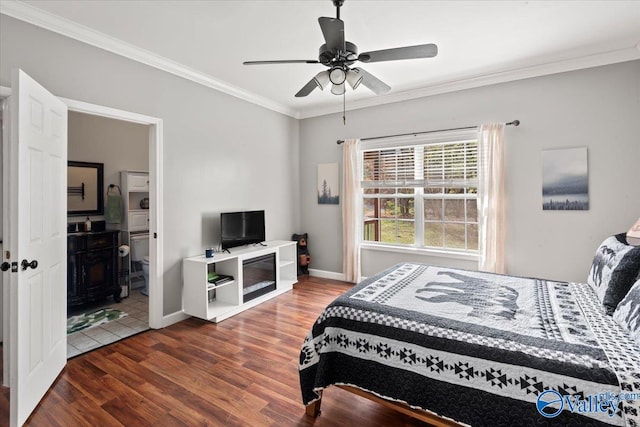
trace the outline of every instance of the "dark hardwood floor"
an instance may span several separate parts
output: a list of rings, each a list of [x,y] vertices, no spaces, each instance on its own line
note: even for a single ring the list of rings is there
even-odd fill
[[[305,415],[300,395],[298,371],[299,351],[304,338],[318,315],[326,305],[350,287],[348,283],[304,276],[292,291],[217,324],[192,318],[160,330],[151,330],[71,359],[26,423],[30,426],[310,426],[417,426],[424,424],[380,405],[332,386],[324,393],[321,414],[316,420]],[[9,425],[9,390],[3,387],[0,396],[0,425]]]

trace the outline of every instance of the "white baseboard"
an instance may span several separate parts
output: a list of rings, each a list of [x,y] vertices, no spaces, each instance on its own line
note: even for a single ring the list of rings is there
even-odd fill
[[[327,271],[315,269],[309,269],[309,273],[311,276],[330,279],[344,281],[345,277],[343,273],[340,273]]]
[[[181,311],[178,311],[171,314],[163,316],[162,321],[162,326],[163,328],[187,319],[192,316],[190,316]]]

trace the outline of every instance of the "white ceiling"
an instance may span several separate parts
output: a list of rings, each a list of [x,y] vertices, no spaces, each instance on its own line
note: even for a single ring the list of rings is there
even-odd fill
[[[436,58],[359,65],[393,87],[389,94],[378,97],[361,85],[356,91],[347,90],[347,108],[355,108],[499,82],[640,58],[640,1],[380,1],[346,0],[341,12],[347,40],[356,44],[361,52],[416,44],[437,43],[440,52]],[[323,40],[317,18],[321,16],[335,17],[335,8],[330,0],[266,1],[78,1],[30,0],[23,2],[3,0],[2,12],[20,18],[14,10],[51,13],[39,15],[40,22],[58,20],[48,28],[64,27],[77,38],[95,36],[104,43],[121,44],[128,53],[138,49],[139,57],[152,58],[169,68],[177,67],[195,80],[296,117],[308,117],[342,110],[342,97],[318,89],[305,98],[295,98],[294,94],[325,66],[318,64],[302,64],[243,66],[242,61],[276,59],[317,59],[318,49]]]

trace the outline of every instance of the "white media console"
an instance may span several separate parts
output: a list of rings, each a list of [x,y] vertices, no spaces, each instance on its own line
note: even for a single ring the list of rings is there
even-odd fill
[[[230,249],[230,253],[222,252],[215,253],[213,258],[207,258],[203,255],[183,259],[183,313],[216,323],[290,290],[297,281],[297,250],[295,241],[266,241],[264,246],[260,245]],[[217,284],[210,283],[208,279],[214,272],[221,275],[233,276],[233,280]],[[265,279],[259,275],[269,274],[272,264],[274,270],[273,279]],[[257,276],[257,283],[249,282],[253,276]]]

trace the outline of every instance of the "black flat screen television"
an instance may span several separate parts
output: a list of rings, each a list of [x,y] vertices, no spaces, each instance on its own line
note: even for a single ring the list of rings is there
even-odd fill
[[[250,211],[221,213],[220,219],[221,229],[221,245],[223,250],[248,244],[260,243],[265,241],[265,214],[263,209],[256,211]]]

